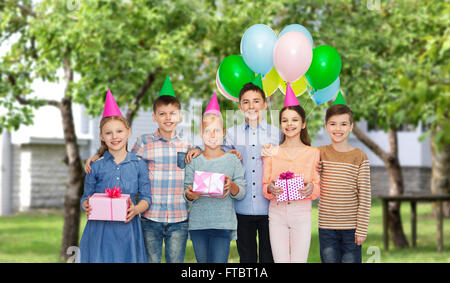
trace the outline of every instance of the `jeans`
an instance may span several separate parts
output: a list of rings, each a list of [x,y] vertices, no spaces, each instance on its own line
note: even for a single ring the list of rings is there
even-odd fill
[[[188,233],[188,224],[187,220],[182,222],[174,223],[162,223],[146,219],[142,217],[141,220],[147,256],[149,263],[161,263],[163,240],[165,245],[165,259],[167,263],[180,263],[184,262]]]
[[[229,255],[230,244],[231,238],[231,230],[213,229],[207,229],[203,230],[189,230],[190,238],[192,242],[196,259],[198,263],[227,263]]]
[[[322,263],[362,263],[361,246],[355,245],[355,229],[342,230],[324,229],[319,229],[320,255]]]

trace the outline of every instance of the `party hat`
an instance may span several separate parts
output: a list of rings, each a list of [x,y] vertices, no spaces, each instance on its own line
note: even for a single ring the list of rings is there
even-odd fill
[[[257,86],[262,90],[263,90],[263,86],[261,74],[259,74],[250,82],[253,84]]]
[[[334,105],[340,104],[347,105],[341,93],[341,92],[340,90],[333,104]]]
[[[109,89],[108,88],[103,112],[103,116],[101,117],[118,116],[122,116],[122,114],[118,106],[111,93]]]
[[[170,79],[168,75],[167,75],[163,85],[160,91],[158,96],[168,95],[171,96],[176,97],[175,94],[174,90],[170,81]]]
[[[207,114],[215,114],[221,116],[221,114],[218,102],[216,93],[214,93],[204,113],[204,115]]]
[[[287,83],[286,90],[285,100],[284,103],[284,107],[291,106],[295,106],[299,105],[298,101],[293,91],[291,85],[290,87],[290,83]]]

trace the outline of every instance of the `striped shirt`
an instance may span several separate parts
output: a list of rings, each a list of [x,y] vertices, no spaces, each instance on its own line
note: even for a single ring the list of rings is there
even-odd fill
[[[151,202],[149,208],[142,216],[153,221],[167,223],[174,223],[186,220],[188,216],[188,205],[184,198],[184,180],[185,170],[177,167],[177,152],[186,152],[192,148],[192,144],[183,139],[182,135],[177,134],[169,141],[164,140],[159,133],[159,129],[153,134],[143,135],[138,137],[132,149],[147,162],[151,187]]]
[[[367,232],[370,215],[371,198],[370,179],[370,166],[369,161],[365,153],[359,149],[355,149],[348,152],[338,152],[330,145],[319,147],[321,158],[321,191],[319,203],[319,228],[324,229],[356,229],[356,235],[362,236],[366,236]]]

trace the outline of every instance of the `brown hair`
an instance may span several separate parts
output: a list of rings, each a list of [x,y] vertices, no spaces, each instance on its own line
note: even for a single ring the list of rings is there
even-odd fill
[[[100,132],[101,134],[104,125],[108,122],[114,120],[120,121],[124,124],[127,129],[130,129],[130,125],[127,119],[122,116],[108,116],[110,117],[105,117],[101,119],[100,124]],[[100,158],[108,149],[106,143],[103,141],[101,141],[101,145],[97,152],[97,154]],[[128,143],[127,141],[126,148],[127,149],[128,147]]]
[[[157,97],[153,104],[153,110],[155,114],[157,109],[157,108],[162,105],[168,105],[172,104],[178,108],[179,109],[181,109],[181,105],[179,101],[176,97],[169,95],[163,95],[158,97]]]
[[[325,123],[327,123],[329,119],[333,116],[337,115],[348,114],[349,116],[350,124],[353,124],[353,113],[350,108],[346,105],[340,104],[335,104],[337,105],[333,105],[327,109],[325,117]]]
[[[264,92],[259,86],[255,85],[252,83],[246,83],[242,88],[239,94],[239,102],[241,102],[242,96],[248,91],[254,91],[259,92],[264,102],[266,102],[266,97]]]
[[[291,106],[283,107],[280,112],[279,119],[280,124],[281,126],[282,114],[285,110],[293,110],[297,112],[302,119],[302,123],[306,123],[306,115],[304,109],[299,105],[295,105],[297,106]],[[301,130],[300,135],[300,140],[306,145],[311,146],[311,144],[308,133],[306,125],[305,128]],[[282,138],[280,144],[282,144],[285,140],[285,136],[283,133]]]

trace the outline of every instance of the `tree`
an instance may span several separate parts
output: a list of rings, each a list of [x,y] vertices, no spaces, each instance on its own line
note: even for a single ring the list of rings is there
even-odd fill
[[[392,107],[392,113],[402,113],[409,122],[414,125],[422,124],[427,131],[424,137],[430,136],[431,140],[432,162],[432,169],[431,192],[438,194],[450,194],[450,116],[449,112],[450,100],[449,81],[450,67],[449,63],[450,53],[450,20],[448,16],[450,9],[450,3],[445,2],[429,2],[425,5],[415,6],[414,20],[416,24],[404,26],[417,47],[411,50],[409,63],[398,66],[397,77],[401,88],[406,95],[402,96]],[[443,212],[446,217],[450,217],[450,202],[444,202]],[[421,68],[409,68],[408,64],[418,64]]]
[[[397,130],[403,125],[417,125],[421,122],[432,130],[443,129],[433,140],[441,139],[441,145],[449,146],[448,115],[448,59],[446,66],[444,58],[448,58],[448,4],[431,1],[393,1],[369,8],[364,1],[311,1],[303,4],[294,3],[287,7],[284,19],[297,22],[296,14],[300,10],[324,16],[313,24],[315,45],[326,44],[333,46],[340,52],[343,64],[341,75],[341,87],[344,91],[346,99],[358,120],[367,120],[369,124],[379,127],[388,133],[389,141],[389,151],[385,151],[359,129],[355,127],[353,132],[359,139],[383,160],[390,176],[390,195],[402,194],[404,190],[403,178],[398,156]],[[402,226],[399,210],[401,203],[392,203],[389,208],[390,230],[395,246],[404,247],[408,245]],[[448,172],[448,156],[442,163]],[[449,176],[444,171],[441,176]],[[448,184],[448,178],[442,184]]]
[[[0,7],[0,36],[2,43],[11,38],[13,43],[5,56],[0,60],[0,105],[6,110],[6,114],[0,117],[0,127],[15,130],[23,125],[33,124],[33,110],[45,106],[53,106],[60,110],[67,155],[69,176],[65,199],[63,238],[61,249],[61,258],[67,258],[67,247],[78,245],[80,212],[80,198],[83,191],[84,176],[75,133],[72,111],[72,103],[79,103],[85,106],[89,114],[96,116],[102,112],[106,89],[110,88],[118,104],[127,107],[126,115],[131,122],[139,109],[148,109],[156,97],[166,75],[170,75],[177,95],[183,104],[193,97],[205,98],[210,96],[215,86],[214,81],[218,63],[233,49],[235,55],[239,49],[236,39],[242,36],[232,28],[244,29],[250,11],[258,11],[250,19],[259,22],[269,14],[275,15],[275,9],[255,9],[265,4],[269,7],[277,6],[264,1],[251,4],[236,2],[234,7],[229,2],[199,1],[119,1],[106,2],[89,0],[77,2],[78,6],[71,6],[64,2],[46,0],[35,3],[31,0],[1,2]],[[66,85],[62,100],[50,100],[36,97],[30,86],[35,79]],[[226,102],[227,107],[237,107],[232,102]],[[230,33],[233,37],[232,44],[228,41]]]
[[[31,124],[33,120],[32,110],[46,105],[57,107],[61,113],[69,172],[68,186],[66,191],[63,236],[61,251],[61,257],[65,259],[68,246],[78,246],[80,210],[80,197],[83,191],[84,177],[75,132],[72,111],[72,103],[80,103],[86,106],[90,114],[98,114],[102,111],[106,88],[111,88],[119,105],[128,105],[127,117],[133,119],[140,105],[150,107],[153,95],[149,95],[149,89],[155,91],[161,84],[166,74],[171,74],[177,88],[183,98],[189,97],[195,87],[182,85],[178,80],[180,74],[186,74],[188,80],[198,68],[202,58],[194,54],[205,33],[206,20],[197,12],[203,8],[190,1],[167,2],[157,5],[147,1],[116,1],[112,2],[80,1],[80,6],[73,10],[68,9],[64,2],[42,1],[34,5],[32,1],[9,1],[0,6],[2,22],[0,33],[3,43],[6,38],[17,38],[0,62],[1,90],[0,104],[8,111],[0,120],[1,128],[16,129],[22,124]],[[58,71],[64,70],[63,81],[65,88],[63,98],[59,101],[36,98],[29,86],[33,80],[39,79],[60,84]],[[74,74],[80,75],[79,81],[74,81]]]

